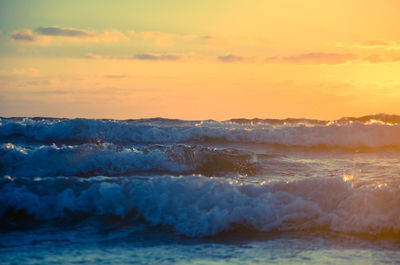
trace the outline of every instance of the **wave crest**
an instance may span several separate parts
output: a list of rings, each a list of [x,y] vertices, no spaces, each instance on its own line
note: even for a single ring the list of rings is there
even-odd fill
[[[214,179],[190,176],[180,177],[164,177],[153,178],[128,178],[105,182],[94,179],[76,181],[74,185],[69,184],[71,180],[36,181],[28,186],[16,181],[2,186],[0,190],[0,200],[2,207],[0,211],[2,226],[9,226],[17,211],[22,211],[27,215],[43,222],[56,219],[81,218],[90,215],[98,216],[108,214],[115,215],[124,218],[142,218],[151,225],[171,226],[177,233],[193,237],[209,236],[234,229],[238,225],[261,231],[295,231],[321,228],[346,233],[359,233],[377,235],[387,233],[400,234],[400,195],[398,183],[376,186],[363,186],[355,188],[349,183],[337,178],[320,178],[308,179],[287,183],[282,182],[263,185],[232,183],[225,179]]]
[[[26,148],[20,145],[8,143],[0,146],[0,174],[22,177],[67,176],[74,176],[87,177],[99,175],[106,176],[115,176],[126,175],[141,172],[164,172],[185,174],[190,173],[198,173],[208,175],[216,175],[227,172],[234,172],[247,174],[257,172],[257,163],[252,161],[253,153],[231,149],[218,149],[193,145],[151,145],[138,147],[117,145],[109,143],[97,144],[85,144],[73,146],[63,146],[52,145]]]
[[[96,143],[110,142],[119,144],[138,143],[180,143],[214,141],[279,144],[277,145],[292,146],[315,147],[320,146],[350,148],[372,148],[391,147],[400,148],[400,123],[371,122],[371,118],[364,122],[348,120],[340,122],[340,120],[332,123],[317,123],[307,124],[299,121],[277,125],[270,123],[264,123],[250,124],[242,122],[224,122],[208,121],[204,122],[164,121],[127,121],[80,119],[31,119],[27,118],[21,119],[6,119],[2,118],[0,124],[0,140],[9,141],[67,144]]]

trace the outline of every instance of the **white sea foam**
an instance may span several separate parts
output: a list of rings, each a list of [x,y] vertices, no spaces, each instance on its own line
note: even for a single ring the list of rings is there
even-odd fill
[[[378,186],[353,187],[351,183],[338,178],[315,178],[286,183],[282,182],[264,185],[244,184],[245,185],[233,184],[227,180],[188,176],[182,177],[163,177],[143,179],[126,178],[122,180],[105,182],[87,181],[83,184],[71,184],[72,179],[67,186],[54,180],[53,182],[32,182],[28,186],[12,182],[0,188],[0,216],[5,220],[10,213],[6,209],[24,210],[38,220],[44,221],[59,218],[66,218],[83,213],[93,215],[113,214],[127,219],[133,211],[151,225],[164,225],[172,227],[177,233],[193,237],[213,235],[223,231],[228,231],[239,225],[262,231],[296,231],[306,229],[325,229],[347,233],[362,233],[374,235],[385,233],[399,234],[400,230],[400,188],[398,183]]]
[[[129,146],[123,146],[109,143],[97,144],[85,144],[70,146],[63,145],[59,146],[54,144],[35,147],[27,147],[10,143],[0,145],[0,174],[21,177],[66,176],[80,176],[87,177],[99,175],[109,176],[124,175],[136,172],[202,173],[207,174],[217,174],[221,172],[254,172],[258,162],[253,160],[254,153],[232,149],[217,149],[200,146],[180,145],[150,145],[137,147]]]
[[[86,144],[75,146],[59,146],[53,145],[27,149],[23,147],[9,143],[0,146],[0,173],[6,175],[35,177],[48,176],[73,176],[114,175],[119,175],[137,171],[153,171],[182,172],[186,171],[190,168],[183,163],[174,162],[169,159],[166,153],[156,149],[146,152],[140,151],[132,147],[123,147],[110,144]]]
[[[229,122],[221,122],[183,123],[175,124],[167,123],[163,124],[155,123],[95,120],[85,119],[61,120],[35,120],[27,119],[2,119],[0,127],[0,138],[7,139],[14,137],[22,137],[30,140],[52,142],[65,141],[90,142],[114,142],[153,143],[171,143],[195,141],[214,140],[237,142],[248,142],[278,144],[289,146],[307,146],[348,147],[352,148],[361,147],[376,147],[393,146],[400,147],[400,124],[392,124],[380,122],[374,123],[349,122],[344,124],[336,122],[324,125],[318,124],[305,125],[304,123],[295,123],[276,125],[266,123],[252,124],[241,124]]]

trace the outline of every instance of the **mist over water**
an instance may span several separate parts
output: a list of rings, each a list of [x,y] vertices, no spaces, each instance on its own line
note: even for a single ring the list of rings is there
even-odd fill
[[[7,263],[19,253],[17,262],[24,263],[31,259],[45,263],[122,263],[214,263],[321,263],[335,261],[339,263],[393,263],[399,260],[400,237],[400,116],[380,114],[356,118],[344,118],[334,121],[325,121],[302,119],[234,119],[227,121],[188,121],[163,119],[115,120],[37,118],[0,118],[0,255]]]

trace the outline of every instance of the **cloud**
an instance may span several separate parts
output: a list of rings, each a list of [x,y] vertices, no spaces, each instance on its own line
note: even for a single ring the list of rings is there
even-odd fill
[[[95,33],[93,32],[71,28],[50,27],[40,27],[35,30],[35,31],[38,35],[53,36],[73,37],[82,38],[91,37],[95,36]]]
[[[342,53],[344,54],[336,53],[320,53],[316,52],[314,53],[307,53],[290,56],[278,57],[280,56],[273,56],[266,58],[266,62],[275,62],[295,64],[341,64],[349,62],[364,63],[394,63],[400,61],[400,56],[395,54],[386,54],[382,53],[378,54],[372,54],[363,56],[350,53]]]
[[[156,31],[140,32],[138,32],[134,30],[129,30],[127,34],[135,38],[145,40],[152,41],[156,44],[160,46],[166,46],[171,44],[172,42],[177,41],[183,41],[187,42],[196,41],[209,41],[216,38],[209,36],[201,36],[194,34],[176,34]]]
[[[222,62],[227,62],[229,63],[234,62],[243,61],[245,58],[241,56],[230,54],[229,54],[225,56],[218,56],[217,59]]]
[[[23,29],[21,30],[15,31],[11,33],[10,38],[14,40],[14,41],[27,42],[34,42],[36,39],[33,35],[31,30],[27,29]]]
[[[83,56],[83,57],[87,59],[101,59],[101,56],[91,53],[88,53]]]
[[[387,61],[385,57],[383,55],[379,54],[374,54],[370,55],[364,58],[365,61],[372,63],[377,63]]]
[[[144,53],[142,54],[138,54],[133,57],[133,59],[141,60],[160,61],[178,61],[182,59],[182,56],[177,54],[158,54]]]
[[[209,46],[228,46],[229,44],[227,40],[221,37],[219,37],[208,35],[203,35],[205,36],[201,36],[200,39],[205,41]]]
[[[128,76],[124,74],[120,75],[119,75],[107,74],[109,75],[104,75],[104,78],[111,79],[123,79],[128,77]]]
[[[39,27],[33,32],[29,29],[24,29],[13,32],[10,36],[10,38],[21,43],[29,44],[34,45],[46,45],[51,43],[54,41],[81,42],[79,41],[88,42],[109,42],[126,41],[130,39],[127,36],[121,32],[117,30],[105,30],[101,33],[97,33],[94,31],[83,30],[72,28],[50,27]]]
[[[127,36],[121,32],[117,30],[104,30],[104,33],[99,34],[94,31],[81,30],[72,28],[48,27],[41,27],[37,29],[36,28],[35,32],[40,35],[48,36],[53,37],[64,37],[71,38],[86,39],[87,41],[100,42],[114,42],[124,40],[130,40]]]
[[[129,30],[127,34],[133,38],[148,41],[153,41],[156,45],[161,46],[166,46],[176,42],[184,42],[188,43],[192,42],[194,44],[206,44],[212,46],[228,46],[228,41],[224,38],[218,36],[206,35],[199,35],[191,33],[185,34],[178,34],[162,32],[156,31],[138,32],[134,30]]]
[[[349,53],[342,54],[336,53],[330,53],[315,52],[309,53],[300,54],[292,56],[280,57],[282,58],[276,57],[271,57],[267,58],[267,61],[277,61],[289,63],[300,64],[340,64],[348,62],[356,59],[357,57],[356,55]]]
[[[54,90],[41,90],[31,91],[30,93],[34,94],[43,95],[59,95],[72,94],[71,91],[67,90],[58,89]]]
[[[368,49],[383,48],[387,48],[393,46],[397,46],[397,43],[381,39],[377,40],[373,40],[360,43],[357,44],[356,47]]]
[[[372,54],[363,58],[363,61],[370,63],[384,63],[399,62],[400,60],[400,56],[393,56],[381,54]]]
[[[5,69],[1,69],[0,67],[0,76],[23,76],[36,77],[40,75],[40,70],[36,68],[19,68]]]
[[[117,30],[104,30],[104,32],[95,36],[95,41],[104,42],[110,42],[127,41],[131,39],[121,32]]]
[[[210,35],[205,35],[200,37],[205,40],[210,40],[216,38]]]
[[[390,41],[382,39],[376,39],[378,40],[373,40],[360,43],[353,45],[358,48],[369,49],[375,49],[382,48],[387,49],[396,50],[400,49],[400,43],[394,41]]]
[[[367,47],[373,47],[386,46],[390,45],[390,42],[389,42],[385,40],[371,40],[373,41],[369,41],[361,43],[362,46]]]
[[[176,34],[173,34],[161,32],[147,32],[133,33],[133,34],[130,32],[131,35],[135,35],[142,39],[147,40],[151,40],[155,41],[156,44],[160,46],[165,46],[170,44],[177,36]]]

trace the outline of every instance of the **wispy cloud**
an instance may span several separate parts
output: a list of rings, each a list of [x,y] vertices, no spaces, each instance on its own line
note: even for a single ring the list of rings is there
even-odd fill
[[[400,60],[400,56],[398,55],[392,56],[394,55],[376,54],[371,54],[361,59],[365,62],[370,63],[388,63],[399,62]]]
[[[128,41],[129,39],[130,38],[123,33],[117,30],[113,29],[114,30],[104,30],[102,34],[100,34],[96,35],[95,41],[102,42],[111,42]]]
[[[267,58],[266,62],[278,62],[298,64],[342,64],[357,59],[357,55],[350,53],[331,53],[315,52],[310,53],[306,53],[289,56],[279,57],[275,56]]]
[[[222,56],[218,56],[217,59],[222,62],[232,63],[233,62],[237,62],[245,60],[245,58],[241,56],[232,54],[227,54],[229,55]]]
[[[88,59],[99,59],[103,57],[100,56],[92,53],[88,53],[84,55],[83,58]]]
[[[200,39],[204,40],[210,46],[228,46],[229,44],[227,40],[221,37],[214,36],[208,35],[205,35],[200,37]]]
[[[50,27],[40,27],[35,30],[36,33],[40,35],[51,36],[76,37],[79,38],[93,37],[97,35],[93,32],[71,28]]]
[[[154,41],[157,45],[161,46],[165,46],[171,44],[172,42],[177,36],[176,34],[167,33],[163,32],[140,32],[138,33],[133,34],[136,36],[137,36],[142,39],[146,40],[150,40]],[[129,34],[133,35],[132,32],[131,30]]]
[[[178,44],[191,45],[225,46],[229,45],[228,44],[227,40],[219,36],[188,34],[179,34],[156,31],[141,31],[129,30],[124,33],[115,29],[106,29],[102,32],[98,32],[90,29],[82,29],[70,27],[50,26],[45,26],[34,29],[22,29],[14,31],[10,35],[10,39],[20,44],[31,45],[47,45],[65,43],[88,42],[116,42],[133,40],[131,41],[140,41],[149,42],[145,44],[160,46],[166,46]]]
[[[32,31],[28,29],[24,29],[16,31],[15,31],[11,33],[10,38],[15,41],[28,42],[32,42],[36,41],[36,39],[33,35]]]
[[[141,60],[160,61],[178,61],[182,59],[183,59],[182,55],[176,54],[158,54],[148,53],[144,53],[142,54],[138,54],[132,57],[134,58],[132,59]]]
[[[373,48],[386,46],[390,45],[390,42],[385,40],[371,40],[373,41],[368,41],[360,43],[360,47],[369,48]]]
[[[368,50],[376,49],[389,50],[400,50],[400,43],[395,41],[383,39],[375,39],[371,40],[355,43],[335,42],[331,42],[325,43],[329,46],[332,46],[338,48],[354,48]]]
[[[65,41],[74,42],[78,41],[89,42],[110,42],[125,41],[130,39],[126,35],[119,31],[114,29],[110,30],[105,30],[101,33],[98,33],[95,31],[84,30],[72,28],[63,28],[54,26],[52,27],[39,27],[33,31],[29,29],[24,29],[12,32],[10,36],[11,39],[20,43],[30,44],[35,45],[42,45],[49,44],[53,41]]]
[[[186,42],[201,43],[209,45],[219,46],[223,46],[227,45],[227,41],[223,38],[209,35],[204,35],[204,36],[193,34],[177,34],[162,32],[155,31],[143,32],[137,32],[133,30],[128,31],[130,36],[140,39],[154,42],[157,46],[165,46],[173,44],[181,41]]]
[[[375,40],[374,40],[358,43],[354,45],[354,46],[358,48],[369,49],[382,49],[395,50],[399,50],[400,48],[400,43],[393,41],[386,40],[382,39],[377,39]]]
[[[0,76],[24,76],[35,77],[40,75],[40,70],[36,68],[20,68],[4,69],[0,68]]]
[[[31,94],[44,95],[63,95],[70,94],[74,93],[68,90],[57,89],[55,90],[40,90],[30,91]]]
[[[111,79],[123,79],[128,77],[129,76],[125,74],[117,75],[112,74],[111,74],[104,75],[104,78]]]

